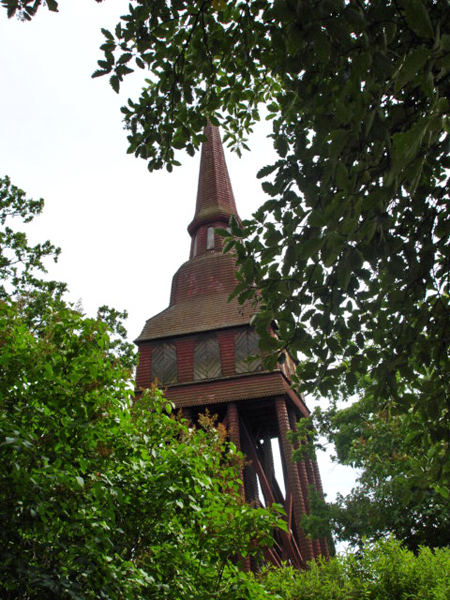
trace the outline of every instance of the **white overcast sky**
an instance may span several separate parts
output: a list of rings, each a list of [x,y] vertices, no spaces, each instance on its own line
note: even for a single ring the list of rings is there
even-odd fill
[[[129,97],[138,97],[142,71],[130,76],[119,96],[112,91],[106,78],[90,79],[102,55],[99,49],[104,39],[99,28],[113,29],[128,6],[127,0],[108,0],[99,4],[92,0],[60,0],[60,13],[51,13],[43,7],[31,22],[23,23],[6,17],[6,11],[0,7],[0,176],[9,175],[13,183],[27,192],[29,197],[45,199],[44,212],[29,229],[30,240],[36,242],[48,239],[63,250],[57,265],[48,263],[50,277],[68,283],[71,301],[81,300],[85,312],[92,317],[99,306],[106,304],[129,313],[127,325],[131,341],[138,336],[146,320],[168,306],[172,275],[188,257],[190,239],[186,229],[194,214],[200,156],[179,155],[182,165],[170,174],[166,172],[149,173],[145,161],[126,154],[127,142],[119,110]],[[255,174],[261,167],[271,162],[273,151],[266,137],[268,130],[263,124],[250,140],[251,151],[239,159],[227,152],[227,163],[240,216],[248,219],[265,198]],[[320,460],[325,491],[331,499],[337,491],[348,492],[352,479],[347,471]]]

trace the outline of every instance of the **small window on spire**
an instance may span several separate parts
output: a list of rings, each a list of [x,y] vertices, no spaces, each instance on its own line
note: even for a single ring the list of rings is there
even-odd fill
[[[197,233],[194,237],[193,246],[193,252],[192,254],[194,258],[197,254]]]
[[[214,249],[215,244],[214,235],[214,227],[208,227],[207,232],[207,250],[211,250]]]

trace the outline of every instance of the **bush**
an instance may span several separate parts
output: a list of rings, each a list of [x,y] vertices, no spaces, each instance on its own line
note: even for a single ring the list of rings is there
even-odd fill
[[[268,569],[260,575],[260,580],[268,592],[279,595],[285,600],[348,600],[352,598],[372,600],[396,599],[401,600],[447,600],[450,596],[450,548],[432,549],[423,546],[416,555],[402,546],[399,542],[392,538],[375,544],[365,544],[358,554],[348,553],[336,556],[328,561],[311,562],[309,571],[299,572],[289,567],[282,569]]]

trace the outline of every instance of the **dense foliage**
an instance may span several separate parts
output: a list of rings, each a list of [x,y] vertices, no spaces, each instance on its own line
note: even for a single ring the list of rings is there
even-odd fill
[[[299,573],[292,569],[273,570],[262,575],[262,580],[269,594],[279,594],[285,600],[346,600],[353,598],[372,600],[400,599],[421,600],[446,600],[450,593],[450,581],[448,577],[450,566],[450,552],[449,548],[432,551],[427,548],[422,548],[417,556],[405,549],[394,539],[372,545],[366,544],[358,554],[344,554],[333,558],[327,563],[321,565],[313,563],[309,571]]]
[[[226,432],[216,429],[206,417],[201,430],[171,416],[172,408],[157,389],[145,392],[132,406],[134,353],[122,338],[121,314],[102,308],[96,318],[88,318],[64,302],[59,288],[35,279],[35,268],[42,267],[43,252],[29,248],[24,233],[7,233],[6,220],[17,214],[29,221],[43,206],[26,200],[23,192],[2,181],[1,277],[5,284],[0,302],[0,584],[0,596],[5,599],[94,598],[210,598],[220,594],[230,598],[259,597],[262,588],[243,574],[240,559],[250,555],[258,556],[264,546],[271,543],[273,527],[286,526],[275,506],[271,511],[249,507],[240,496],[239,475],[243,458],[226,439]],[[11,256],[21,256],[17,266]],[[46,244],[44,254],[52,251]]]
[[[412,451],[413,434],[403,415],[392,415],[389,410],[375,412],[365,397],[344,409],[319,413],[321,431],[326,432],[329,440],[334,442],[338,461],[342,464],[356,467],[358,475],[356,486],[347,496],[338,495],[337,501],[326,504],[318,497],[314,496],[312,500],[313,514],[305,518],[304,527],[316,535],[327,531],[331,528],[337,540],[347,541],[356,548],[361,548],[364,539],[383,539],[390,534],[403,541],[404,545],[414,552],[418,551],[419,546],[442,547],[450,545],[450,508],[448,500],[436,491],[431,483],[426,486],[423,474],[427,472],[426,457]]]

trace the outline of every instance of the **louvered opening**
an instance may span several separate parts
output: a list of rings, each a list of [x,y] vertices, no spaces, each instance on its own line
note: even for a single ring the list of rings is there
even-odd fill
[[[259,345],[259,338],[255,331],[249,329],[238,333],[235,338],[235,367],[236,373],[244,373],[257,371],[262,369],[262,358],[256,355],[260,354]]]
[[[221,375],[221,361],[219,343],[216,336],[209,336],[196,341],[194,348],[194,380],[210,379],[220,377]]]
[[[160,384],[172,384],[177,382],[177,362],[176,345],[164,343],[157,346],[153,349],[152,356],[152,380],[157,379]]]

